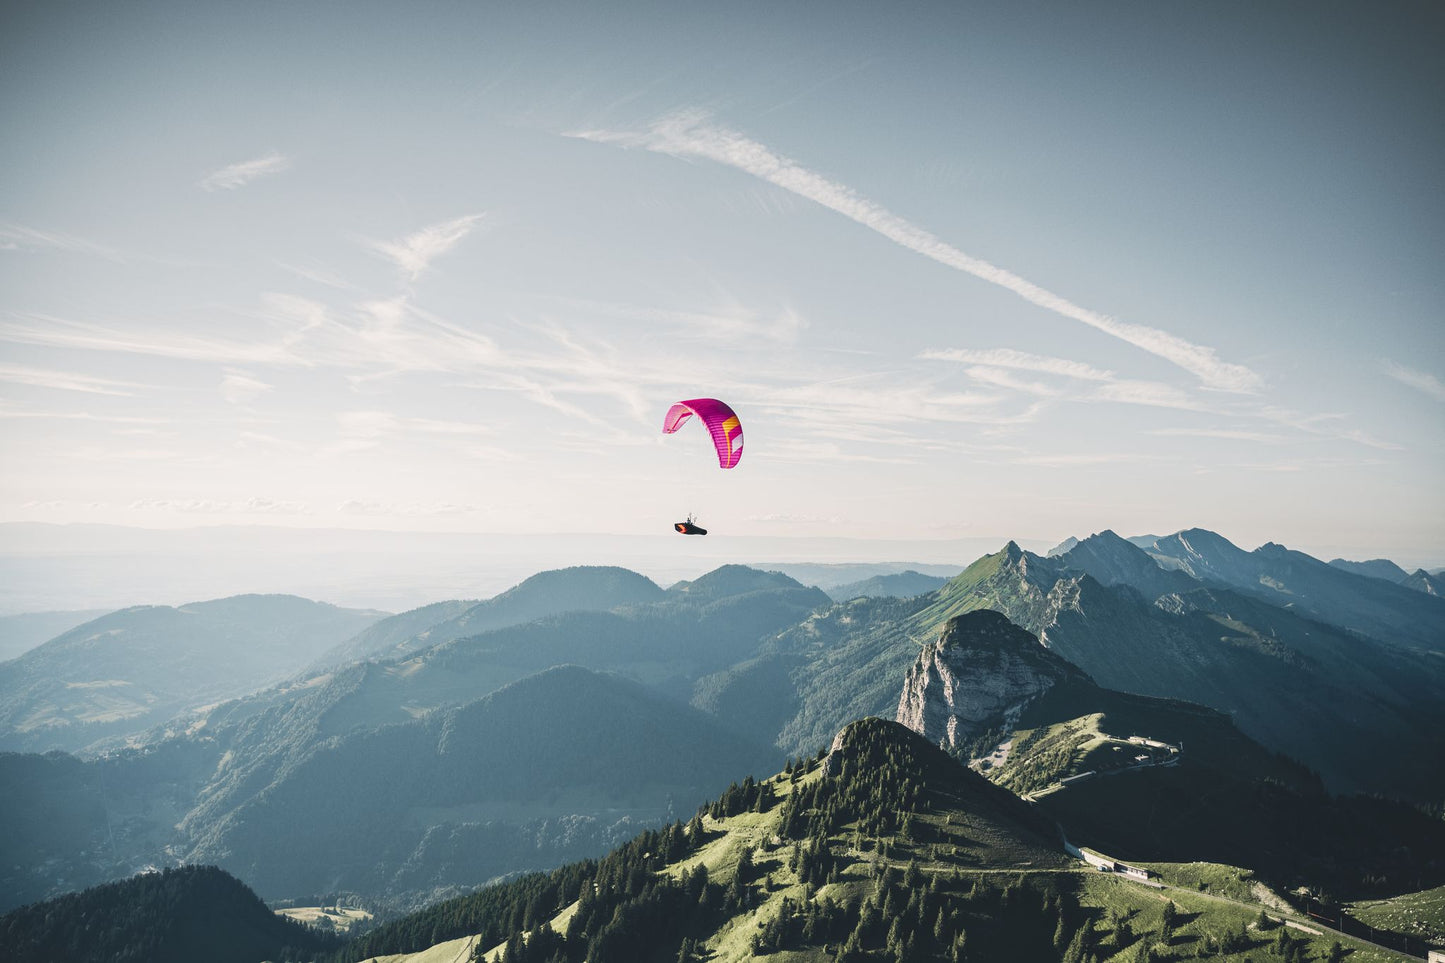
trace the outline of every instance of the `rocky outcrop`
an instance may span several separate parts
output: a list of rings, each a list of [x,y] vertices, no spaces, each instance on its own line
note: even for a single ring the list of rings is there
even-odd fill
[[[896,720],[940,747],[954,752],[982,734],[1014,722],[1027,705],[1065,678],[1087,679],[1079,669],[1049,651],[1033,636],[995,611],[981,610],[951,619],[943,625],[939,640],[925,647],[908,673],[898,705]]]

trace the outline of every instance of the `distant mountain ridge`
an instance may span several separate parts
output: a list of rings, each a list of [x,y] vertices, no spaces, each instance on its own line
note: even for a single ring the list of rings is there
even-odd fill
[[[1432,573],[1420,568],[1410,574],[1388,559],[1375,559],[1362,562],[1355,562],[1337,558],[1330,560],[1329,565],[1354,573],[1384,580],[1435,596],[1445,595],[1445,579],[1440,578],[1440,573]]]
[[[135,735],[181,712],[246,694],[292,675],[320,653],[382,618],[385,613],[348,609],[285,595],[246,595],[179,606],[141,606],[117,611],[79,626],[6,663],[0,663],[0,750],[82,749],[99,742]]]
[[[845,601],[859,597],[886,597],[909,598],[935,591],[948,581],[948,577],[922,574],[912,570],[902,572],[876,576],[857,582],[850,583],[828,590],[829,596],[836,601]]]
[[[1445,599],[1375,578],[1360,575],[1271,542],[1247,553],[1215,533],[1192,528],[1155,541],[1145,550],[1163,565],[1178,569],[1203,581],[1220,583],[1305,615],[1399,646],[1445,651]]]
[[[98,610],[37,612],[4,616],[0,616],[0,662],[10,660],[51,639],[80,625],[105,615],[109,610]]]
[[[324,654],[315,667],[338,666],[363,659],[399,657],[450,640],[570,612],[605,611],[621,606],[658,601],[665,596],[661,588],[644,576],[616,566],[577,566],[537,573],[497,596],[481,601],[450,601],[437,603],[385,619],[353,639]]]

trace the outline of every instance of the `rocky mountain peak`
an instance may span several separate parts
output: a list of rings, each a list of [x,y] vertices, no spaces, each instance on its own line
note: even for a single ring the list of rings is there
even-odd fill
[[[923,736],[928,742],[953,751],[961,748],[983,733],[1015,720],[1028,704],[1065,678],[1087,679],[1083,672],[1042,646],[1035,637],[996,611],[980,610],[947,620],[937,641],[923,648],[907,675],[896,713],[897,721]]]
[[[1089,536],[1059,558],[1066,568],[1086,572],[1102,584],[1109,586],[1128,585],[1150,600],[1166,593],[1187,591],[1197,584],[1192,577],[1179,571],[1166,570],[1147,552],[1109,529]]]
[[[1075,537],[1071,536],[1066,538],[1045,553],[1045,557],[1056,557],[1065,554],[1079,544],[1079,539]]]

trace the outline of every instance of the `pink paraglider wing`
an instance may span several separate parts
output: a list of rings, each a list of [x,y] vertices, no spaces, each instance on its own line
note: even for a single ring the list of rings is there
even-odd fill
[[[720,467],[726,469],[735,468],[741,457],[743,446],[743,435],[739,419],[729,405],[716,399],[704,398],[679,402],[671,407],[664,418],[663,433],[675,433],[693,414],[697,415],[711,434],[717,453]]]

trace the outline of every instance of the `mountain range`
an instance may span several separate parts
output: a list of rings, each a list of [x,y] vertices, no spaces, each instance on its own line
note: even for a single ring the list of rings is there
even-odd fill
[[[1353,573],[1272,542],[1247,553],[1217,534],[1200,529],[1191,529],[1155,540],[1145,549],[1159,564],[1185,572],[1203,581],[1225,585],[1306,616],[1370,636],[1388,644],[1434,651],[1445,649],[1445,599],[1377,578],[1360,579]]]
[[[385,910],[420,906],[498,878],[600,855],[646,828],[681,818],[732,780],[776,771],[786,756],[811,757],[860,717],[898,718],[1008,799],[1029,795],[1035,809],[1132,859],[1223,858],[1283,882],[1394,888],[1419,865],[1373,854],[1437,853],[1428,817],[1399,803],[1344,800],[1340,793],[1368,792],[1433,803],[1445,793],[1441,645],[1445,600],[1274,546],[1248,553],[1196,529],[1140,545],[1105,531],[1041,557],[1010,543],[934,589],[892,596],[887,579],[841,603],[780,573],[730,565],[666,589],[624,568],[582,567],[542,573],[489,600],[441,602],[395,616],[364,612],[345,638],[292,637],[288,674],[270,687],[188,704],[118,750],[85,758],[0,753],[0,820],[15,830],[0,846],[0,908],[177,861],[216,863],[271,899],[349,891]],[[1308,837],[1366,818],[1390,830],[1355,834],[1361,843],[1302,860]],[[168,626],[180,609],[115,613]]]
[[[1145,552],[1107,531],[1086,539],[1062,555],[1047,559],[1013,545],[979,560],[937,592],[909,600],[861,599],[835,605],[763,644],[758,657],[700,684],[710,704],[731,705],[757,735],[769,730],[785,752],[806,752],[852,718],[892,713],[897,699],[897,683],[920,649],[951,616],[982,609],[997,610],[1106,687],[1193,702],[1230,714],[1245,733],[1317,770],[1334,791],[1378,791],[1431,800],[1445,791],[1445,774],[1436,761],[1445,756],[1445,709],[1433,694],[1445,687],[1445,664],[1437,651],[1387,643],[1302,616],[1251,595],[1159,566]],[[1427,606],[1435,624],[1445,625],[1445,605],[1425,594],[1407,593]],[[1375,580],[1339,571],[1338,576],[1366,584],[1355,591],[1365,597],[1377,584],[1389,592],[1407,592]]]

